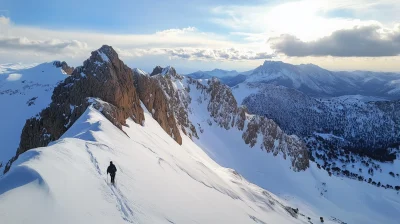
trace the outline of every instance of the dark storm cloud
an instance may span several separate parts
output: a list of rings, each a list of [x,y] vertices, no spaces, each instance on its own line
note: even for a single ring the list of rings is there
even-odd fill
[[[315,41],[305,42],[294,36],[290,35],[282,35],[279,37],[269,39],[272,48],[278,53],[282,53],[288,56],[326,56],[349,57],[371,57],[396,56],[400,54],[400,27],[390,33],[383,35],[377,31],[381,27],[372,25],[373,26],[355,27],[352,29],[334,31],[330,36],[324,37]]]

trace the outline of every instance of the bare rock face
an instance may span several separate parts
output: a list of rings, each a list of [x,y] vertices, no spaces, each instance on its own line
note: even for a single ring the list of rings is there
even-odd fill
[[[189,113],[191,112],[189,106],[192,100],[189,94],[190,88],[188,87],[184,89],[178,89],[175,83],[186,82],[184,81],[190,82],[191,80],[186,79],[182,76],[176,73],[176,70],[172,67],[162,68],[158,66],[153,70],[153,73],[156,69],[161,68],[161,73],[157,74],[152,77],[158,81],[161,86],[163,91],[168,98],[171,110],[174,114],[178,124],[183,133],[192,139],[193,137],[198,138],[198,135],[195,127],[192,123],[189,118]]]
[[[161,74],[163,69],[161,66],[156,66],[153,70],[151,74],[149,75],[151,76],[158,75],[156,74]]]
[[[208,105],[208,110],[216,123],[222,127],[228,130],[235,125],[235,118],[237,114],[238,110],[238,106],[236,100],[233,95],[229,87],[223,84],[218,80],[218,79],[214,78],[209,81],[209,87],[207,91],[210,93],[211,97],[210,101]]]
[[[54,61],[53,64],[54,65],[57,67],[62,69],[66,74],[71,75],[74,69],[74,67],[67,66],[69,65],[64,61],[60,62],[62,61]]]
[[[243,134],[243,138],[246,144],[249,144],[252,148],[257,142],[258,136],[261,135],[262,139],[261,148],[266,150],[269,153],[273,153],[274,157],[281,153],[284,159],[287,159],[288,156],[291,161],[291,165],[296,171],[305,170],[309,167],[309,156],[308,151],[304,142],[300,140],[297,136],[290,136],[284,133],[280,128],[274,121],[258,116],[253,116],[250,120],[246,129]]]
[[[148,111],[152,114],[153,118],[157,121],[167,134],[168,133],[178,144],[182,144],[182,138],[179,131],[173,111],[169,103],[169,101],[162,88],[158,80],[155,76],[151,77],[147,75],[140,74],[134,70],[134,77],[136,86],[140,99],[146,107]]]
[[[125,120],[130,117],[137,123],[141,124],[144,120],[143,110],[140,105],[140,100],[135,88],[132,70],[128,67],[119,59],[117,54],[112,47],[104,45],[99,50],[91,52],[91,57],[84,62],[82,66],[75,68],[72,74],[56,87],[53,92],[52,99],[52,103],[37,116],[27,120],[25,125],[22,131],[20,144],[14,160],[22,153],[32,148],[46,146],[51,141],[59,139],[66,131],[84,112],[89,105],[94,104],[100,105],[92,100],[98,98],[107,103],[108,106],[102,112],[113,124],[120,128],[125,124]],[[5,171],[9,169],[10,163]]]

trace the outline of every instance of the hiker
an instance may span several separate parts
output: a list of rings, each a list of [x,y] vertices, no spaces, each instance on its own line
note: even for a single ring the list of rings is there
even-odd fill
[[[116,168],[112,161],[110,161],[110,164],[107,169],[107,176],[109,172],[110,173],[111,179],[111,183],[114,184],[115,177],[117,169]]]

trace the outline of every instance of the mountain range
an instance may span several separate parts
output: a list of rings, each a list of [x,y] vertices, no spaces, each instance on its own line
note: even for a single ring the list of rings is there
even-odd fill
[[[397,223],[400,200],[398,194],[400,189],[399,164],[399,103],[395,100],[397,75],[391,73],[383,79],[376,73],[365,72],[355,78],[337,78],[347,72],[331,72],[312,65],[295,66],[279,62],[267,62],[249,73],[225,72],[219,70],[201,75],[181,75],[171,66],[166,67],[156,66],[150,74],[138,68],[130,69],[119,57],[112,47],[105,45],[90,54],[80,67],[73,68],[63,61],[27,66],[1,65],[0,100],[8,108],[1,111],[0,121],[2,125],[1,141],[5,143],[1,149],[0,210],[6,223],[20,223],[27,219],[31,223],[95,223],[102,222],[125,223],[321,223]],[[363,95],[349,96],[347,87],[355,84],[372,76],[371,83],[381,83],[379,93],[364,86],[352,91],[370,91]],[[116,186],[108,182],[106,168],[111,159],[118,168]],[[394,84],[385,90],[388,83]],[[345,89],[334,89],[340,85]]]
[[[378,97],[386,99],[400,99],[400,73],[360,71],[347,72],[345,71],[337,72],[324,69],[316,65],[308,64],[294,65],[278,61],[265,61],[263,64],[253,70],[232,76],[227,76],[221,81],[232,86],[245,82],[252,83],[261,83],[277,85],[298,90],[310,96],[317,97],[330,97],[346,95],[358,95]],[[215,77],[212,72],[199,72],[201,71],[187,75],[193,78],[200,79]],[[231,79],[241,79],[241,81],[230,83]]]

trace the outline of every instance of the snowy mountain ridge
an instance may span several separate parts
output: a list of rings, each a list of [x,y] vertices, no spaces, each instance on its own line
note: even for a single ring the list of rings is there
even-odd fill
[[[398,91],[399,87],[397,83],[400,78],[400,73],[371,72],[367,71],[343,72],[333,72],[312,64],[293,65],[281,62],[271,61],[265,61],[263,65],[257,68],[247,77],[246,82],[258,82],[274,84],[296,89],[301,91],[308,95],[316,97],[321,97],[347,95],[360,95],[382,97],[390,99],[399,99]]]
[[[257,88],[244,91],[237,98],[235,91],[222,83],[217,79],[197,80],[179,75],[173,67],[164,68],[157,66],[150,75],[145,75],[138,69],[131,69],[122,62],[112,47],[105,45],[95,52],[80,66],[55,87],[50,105],[35,117],[28,119],[22,131],[20,146],[6,174],[0,177],[0,211],[5,211],[5,220],[14,223],[27,218],[33,223],[109,222],[122,223],[318,223],[322,216],[326,223],[396,223],[400,204],[396,188],[398,181],[395,173],[390,182],[381,175],[374,175],[375,184],[362,180],[336,175],[338,163],[322,170],[320,162],[325,162],[323,156],[310,153],[303,138],[288,134],[273,120],[249,113],[239,99]],[[116,187],[108,185],[105,169],[111,159],[118,167]],[[381,165],[380,169],[399,169],[398,159],[389,164],[368,163],[373,167]],[[352,155],[343,154],[337,161],[353,160]],[[378,189],[376,181],[390,184],[389,190],[380,183]],[[366,165],[360,161],[352,170]],[[85,186],[77,188],[76,183],[86,182]],[[331,138],[323,133],[315,133],[324,138]],[[88,199],[81,203],[75,203],[82,198]]]
[[[233,170],[221,167],[204,154],[201,149],[186,138],[182,146],[173,141],[159,126],[149,113],[145,111],[146,121],[144,126],[139,125],[128,118],[127,122],[128,126],[123,128],[124,133],[117,128],[93,107],[89,107],[61,138],[47,147],[30,150],[19,157],[8,174],[0,182],[0,206],[2,213],[2,221],[9,223],[19,223],[27,219],[31,223],[185,223],[193,222],[204,223],[252,223],[257,222],[306,223],[307,217],[295,213],[274,195],[248,182]],[[112,186],[107,179],[105,169],[111,159],[118,166],[116,186]],[[16,213],[22,209],[23,213]],[[313,219],[318,218],[310,214]],[[80,187],[75,186],[79,183]]]

